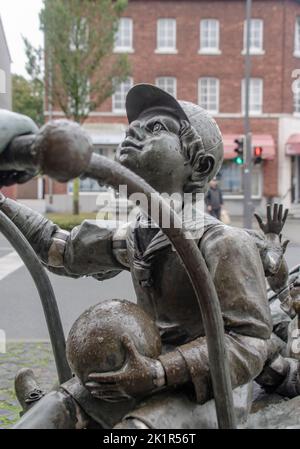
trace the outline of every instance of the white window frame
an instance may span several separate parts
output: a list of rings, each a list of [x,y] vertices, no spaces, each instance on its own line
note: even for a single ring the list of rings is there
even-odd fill
[[[157,20],[157,37],[156,35],[157,46],[155,52],[156,53],[170,54],[174,54],[178,53],[176,45],[177,45],[177,24],[176,19],[172,18],[161,18]],[[169,20],[172,24],[173,29],[172,30],[172,37],[173,45],[171,46],[167,46],[163,45],[162,46],[160,41],[161,37],[160,33],[162,32],[161,27],[163,22],[165,23]],[[163,32],[166,33],[166,31]]]
[[[198,79],[198,104],[204,108],[208,113],[215,115],[219,114],[220,94],[220,82],[218,78],[212,77],[202,77]],[[201,100],[201,87],[202,82],[207,81],[213,81],[211,80],[216,81],[216,108],[210,108],[204,107],[203,103]],[[209,104],[210,102],[211,101],[206,102]]]
[[[119,27],[117,32],[115,36],[114,52],[117,53],[132,53],[134,52],[133,45],[133,19],[129,17],[123,17],[119,19]],[[123,27],[125,23],[129,24],[129,37],[130,45],[117,45],[116,41],[119,33],[123,36],[124,31]]]
[[[199,26],[200,46],[198,53],[200,54],[213,55],[220,55],[221,53],[219,46],[220,44],[220,24],[219,20],[215,19],[202,19],[200,22]],[[204,35],[205,31],[205,27],[208,23],[211,27],[213,22],[216,26],[215,31],[216,29],[216,46],[206,46],[204,45],[205,39]]]
[[[127,93],[129,90],[133,85],[133,78],[131,77],[130,76],[127,80],[119,84],[118,88],[121,88],[121,90],[120,94],[124,96],[123,100],[124,102],[124,106],[120,108],[118,107],[116,107],[116,95],[118,95],[120,93],[116,91],[112,96],[112,112],[115,114],[120,114],[122,115],[126,114],[125,102]],[[124,84],[128,81],[129,81],[129,85],[130,83],[128,90],[125,92]]]
[[[298,117],[300,116],[300,79],[299,79],[295,81],[295,87],[293,91],[293,105],[294,115]],[[298,87],[297,85],[298,83]]]
[[[256,18],[252,18],[254,19],[251,19],[250,30],[250,54],[253,55],[263,55],[265,54],[264,47],[264,23],[263,19]],[[260,31],[259,29],[260,38],[259,36],[260,45],[259,47],[255,47],[251,46],[253,27],[255,22],[260,24]],[[244,26],[243,43],[244,47],[242,53],[246,55],[247,43],[247,21],[244,21]]]
[[[176,77],[166,76],[156,77],[156,86],[164,90],[176,98],[177,96],[177,81]],[[173,93],[169,90],[168,89],[167,85],[170,80],[173,84],[173,88],[172,86]]]
[[[263,79],[261,78],[250,78],[249,97],[249,115],[255,116],[264,114],[263,113],[263,100],[264,94],[263,89],[264,91]],[[253,103],[251,106],[251,100],[253,97],[253,92],[251,91],[254,87],[253,88],[253,83],[259,81],[260,89],[259,96],[260,98],[258,104],[260,105],[260,109],[259,110],[255,108],[252,109]],[[243,114],[245,111],[245,79],[243,79],[241,85],[241,110]]]
[[[300,16],[297,16],[295,22],[295,27],[294,46],[294,56],[296,57],[300,57]]]

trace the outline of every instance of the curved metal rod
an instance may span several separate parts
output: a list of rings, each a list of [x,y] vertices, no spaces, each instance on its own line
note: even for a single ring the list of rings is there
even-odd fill
[[[21,258],[31,275],[38,291],[41,300],[53,350],[59,382],[63,383],[70,379],[72,376],[66,357],[65,344],[65,339],[62,325],[55,296],[50,280],[34,251],[23,235],[10,219],[0,210],[0,231],[14,248]]]
[[[129,170],[117,163],[112,161],[105,157],[93,154],[89,167],[85,175],[116,188],[123,184],[127,185],[128,195],[139,192],[145,194],[155,209],[161,211],[160,217],[169,214],[173,226],[166,228],[161,223],[157,223],[175,247],[183,263],[194,289],[199,305],[203,320],[207,342],[210,368],[219,428],[236,428],[236,423],[233,403],[232,390],[227,351],[225,346],[224,327],[219,301],[212,279],[202,255],[194,240],[186,239],[178,216],[160,196],[160,195],[141,178]]]
[[[300,271],[300,264],[297,264],[297,265],[290,269],[289,271],[289,275],[295,274],[295,273]]]

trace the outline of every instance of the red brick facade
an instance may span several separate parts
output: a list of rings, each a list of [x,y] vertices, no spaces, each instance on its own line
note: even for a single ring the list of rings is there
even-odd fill
[[[198,79],[202,77],[213,77],[219,79],[220,90],[219,113],[215,117],[224,134],[243,134],[243,118],[241,112],[241,82],[244,76],[243,33],[245,14],[245,1],[239,0],[131,0],[123,16],[133,18],[133,53],[129,55],[132,68],[132,77],[135,84],[143,82],[154,84],[157,76],[172,76],[177,78],[177,98],[197,102],[198,98]],[[252,56],[252,70],[251,77],[263,79],[263,115],[251,119],[252,132],[259,134],[271,134],[275,142],[275,150],[278,151],[278,121],[280,114],[293,114],[292,79],[292,71],[300,67],[300,58],[293,57],[294,47],[295,20],[300,14],[300,2],[295,0],[253,0],[252,18],[263,19],[263,44],[264,54]],[[220,55],[202,55],[198,53],[200,44],[199,27],[200,20],[206,18],[219,20],[220,28]],[[176,18],[177,54],[155,54],[157,22],[159,18]],[[264,161],[263,168],[264,187],[263,192],[264,196],[270,197],[278,195],[278,157],[273,160]],[[92,123],[126,123],[126,117],[112,114],[112,102],[110,98],[88,120]]]

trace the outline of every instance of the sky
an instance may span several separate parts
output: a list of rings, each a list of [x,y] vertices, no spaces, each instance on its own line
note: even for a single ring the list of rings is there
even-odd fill
[[[12,60],[12,73],[16,73],[27,77],[25,68],[26,58],[22,36],[26,37],[36,47],[43,44],[43,36],[39,29],[39,11],[41,10],[43,2],[42,0],[0,0],[0,13],[2,20],[6,37],[8,44]]]

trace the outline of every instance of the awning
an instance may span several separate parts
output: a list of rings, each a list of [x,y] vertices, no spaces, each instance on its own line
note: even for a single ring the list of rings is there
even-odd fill
[[[272,136],[268,134],[252,134],[252,147],[263,147],[262,158],[267,160],[271,160],[275,158],[275,144],[274,140]],[[238,154],[234,150],[237,146],[234,140],[241,138],[241,135],[227,134],[223,134],[224,152],[224,159],[233,159]]]
[[[122,124],[91,124],[89,123],[84,125],[84,129],[87,131],[91,138],[94,145],[99,145],[118,146],[120,142],[124,139],[126,130],[126,125]]]
[[[292,134],[289,138],[286,144],[286,155],[300,155],[300,134]]]

